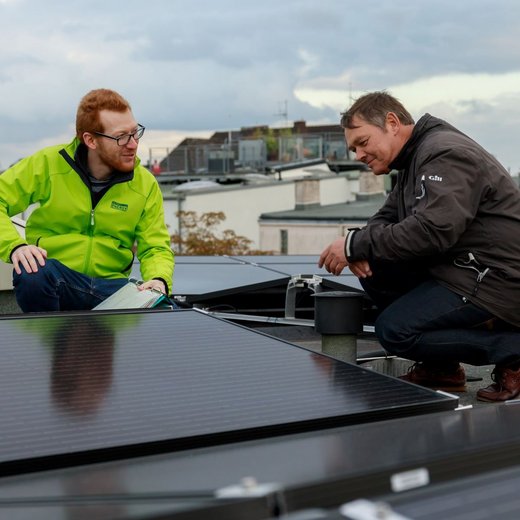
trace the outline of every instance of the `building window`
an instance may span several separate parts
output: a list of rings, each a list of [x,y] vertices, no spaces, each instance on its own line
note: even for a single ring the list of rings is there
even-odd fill
[[[280,229],[280,253],[283,254],[288,254],[288,230],[284,229]]]

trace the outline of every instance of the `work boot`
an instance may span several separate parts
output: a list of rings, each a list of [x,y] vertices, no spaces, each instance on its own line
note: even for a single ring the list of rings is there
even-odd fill
[[[494,382],[490,385],[477,391],[477,399],[481,401],[492,402],[501,402],[514,399],[520,394],[520,363],[501,367],[497,365],[491,374],[491,377]]]
[[[436,365],[427,364],[422,362],[416,362],[409,368],[407,373],[399,377],[400,379],[423,386],[446,391],[464,392],[466,389],[466,377],[464,369],[459,363],[452,368],[449,368]]]

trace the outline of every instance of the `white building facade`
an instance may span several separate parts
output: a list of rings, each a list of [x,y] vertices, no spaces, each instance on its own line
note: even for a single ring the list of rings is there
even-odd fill
[[[297,198],[302,196],[299,184],[303,177],[281,180],[269,180],[246,185],[219,186],[212,188],[178,192],[169,192],[163,188],[164,197],[165,219],[171,234],[177,233],[179,229],[178,211],[193,211],[200,215],[204,213],[222,211],[227,218],[216,232],[231,229],[238,235],[251,239],[251,249],[278,251],[278,247],[272,249],[260,239],[259,220],[260,214],[294,209],[297,204]],[[358,190],[358,172],[350,172],[343,174],[325,172],[312,174],[303,178],[315,180],[319,183],[319,199],[314,202],[323,205],[342,203],[355,200],[355,194]]]

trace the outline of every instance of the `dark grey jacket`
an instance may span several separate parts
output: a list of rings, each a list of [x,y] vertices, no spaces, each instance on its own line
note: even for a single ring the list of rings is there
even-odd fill
[[[416,124],[410,139],[390,166],[399,171],[397,184],[382,208],[369,221],[366,227],[355,232],[351,240],[349,260],[383,259],[398,262],[423,260],[431,275],[442,284],[513,325],[520,326],[520,190],[500,163],[474,141],[444,121],[426,114]]]

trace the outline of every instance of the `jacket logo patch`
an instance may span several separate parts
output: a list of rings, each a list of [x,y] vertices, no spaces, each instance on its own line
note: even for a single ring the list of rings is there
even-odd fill
[[[126,204],[119,203],[115,201],[112,201],[111,206],[111,208],[121,211],[127,211],[128,209],[128,205]]]
[[[442,177],[436,176],[438,175],[433,175],[428,177],[429,180],[438,182],[442,182]]]

